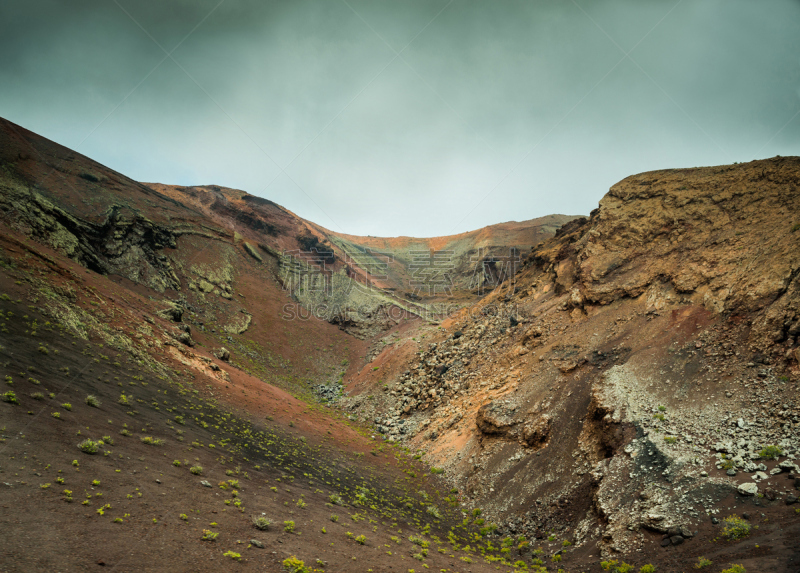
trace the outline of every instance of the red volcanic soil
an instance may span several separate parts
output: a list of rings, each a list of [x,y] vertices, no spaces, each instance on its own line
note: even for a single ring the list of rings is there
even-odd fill
[[[87,340],[76,335],[68,320],[58,321],[37,288],[65,289],[79,283],[76,305],[104,313],[110,331],[124,331],[133,325],[170,326],[145,318],[156,304],[112,281],[32,245],[27,239],[4,236],[0,245],[5,267],[0,270],[0,305],[3,340],[0,355],[5,392],[13,392],[18,403],[0,402],[0,526],[5,533],[1,563],[4,571],[83,570],[106,566],[122,571],[191,571],[236,568],[279,571],[283,560],[295,554],[316,570],[347,571],[408,571],[419,548],[406,539],[423,524],[424,511],[404,509],[400,501],[437,484],[430,479],[410,478],[403,470],[422,474],[424,469],[330,409],[302,401],[203,351],[164,343],[160,357],[165,369],[150,369],[131,354],[94,336]],[[425,561],[439,569],[460,570],[457,559],[432,551]],[[250,516],[267,515],[274,523],[266,532],[253,528]],[[89,455],[76,446],[86,438],[105,442]],[[368,492],[368,505],[356,504],[358,487]],[[202,540],[204,529],[219,534],[214,541]],[[331,494],[341,495],[343,505],[329,503]],[[456,516],[445,518],[433,531],[452,523]],[[87,404],[87,395],[97,397],[97,408]],[[352,539],[359,535],[367,537],[363,546]],[[287,521],[294,521],[294,531],[284,531]],[[189,468],[201,466],[196,476]]]

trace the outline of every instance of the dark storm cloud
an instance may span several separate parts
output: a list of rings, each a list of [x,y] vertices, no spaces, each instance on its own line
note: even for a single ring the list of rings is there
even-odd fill
[[[69,2],[30,0],[0,6],[0,115],[75,149],[139,180],[185,184],[218,183],[265,196],[333,230],[372,235],[437,235],[552,213],[588,213],[611,184],[628,175],[650,169],[728,163],[776,155],[800,155],[800,2],[793,0],[743,1],[470,1],[456,0],[328,1],[84,0]]]

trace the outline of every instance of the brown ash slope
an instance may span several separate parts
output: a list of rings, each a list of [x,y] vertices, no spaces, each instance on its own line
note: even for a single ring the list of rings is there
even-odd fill
[[[613,186],[590,217],[570,222],[531,253],[519,274],[479,303],[438,327],[423,328],[413,347],[392,345],[374,358],[381,370],[358,381],[371,392],[378,376],[384,383],[378,404],[356,397],[350,406],[368,413],[386,435],[426,450],[429,460],[446,468],[448,477],[503,525],[503,531],[546,538],[555,530],[591,553],[596,546],[603,555],[652,555],[674,565],[686,565],[700,555],[741,555],[742,561],[779,571],[797,568],[799,523],[794,507],[800,442],[800,158],[779,158],[740,165],[651,172],[630,177]],[[743,511],[765,516],[760,524],[761,544],[770,544],[769,556],[724,543],[709,549],[708,542],[721,534],[712,520]],[[772,444],[783,452],[775,461],[759,453]],[[680,538],[681,547],[660,545],[666,532]]]

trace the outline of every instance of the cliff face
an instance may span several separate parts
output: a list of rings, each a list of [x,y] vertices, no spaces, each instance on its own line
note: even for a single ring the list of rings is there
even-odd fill
[[[723,500],[758,493],[779,500],[800,450],[800,405],[798,398],[800,371],[800,158],[778,158],[741,165],[647,173],[627,178],[613,187],[590,217],[571,221],[531,253],[520,272],[481,302],[417,339],[414,354],[397,342],[375,358],[383,380],[390,380],[378,406],[354,400],[353,407],[367,408],[384,434],[426,450],[432,463],[441,465],[476,505],[486,506],[507,532],[545,536],[551,530],[571,530],[579,544],[598,542],[605,556],[647,549],[656,535],[687,528],[679,543],[723,510]],[[783,471],[759,453],[768,445],[777,445],[785,455]]]
[[[573,291],[580,304],[605,305],[624,297],[638,297],[654,284],[668,285],[679,296],[691,295],[693,300],[716,314],[754,313],[769,308],[753,325],[759,345],[784,341],[800,334],[800,316],[795,303],[800,254],[797,231],[800,167],[796,158],[778,158],[744,165],[688,170],[659,171],[630,177],[615,185],[603,199],[591,219],[564,231],[561,239],[535,254],[536,266],[545,273],[549,272],[556,288]]]

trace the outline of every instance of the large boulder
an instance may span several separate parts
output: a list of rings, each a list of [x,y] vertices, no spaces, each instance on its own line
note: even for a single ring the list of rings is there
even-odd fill
[[[756,483],[744,483],[738,486],[737,490],[740,495],[747,496],[755,496],[758,492],[758,487]]]
[[[502,401],[492,401],[480,407],[476,416],[476,423],[481,432],[485,434],[508,434],[517,422],[515,415],[517,411],[517,407]]]

